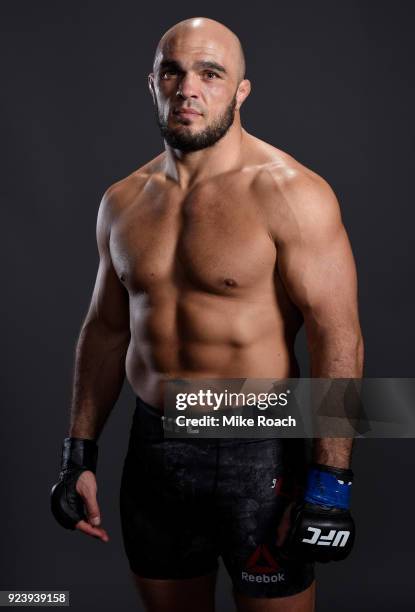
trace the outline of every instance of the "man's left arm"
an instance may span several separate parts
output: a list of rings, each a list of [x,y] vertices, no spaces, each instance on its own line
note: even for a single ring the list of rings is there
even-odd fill
[[[350,244],[342,222],[338,202],[330,186],[316,175],[303,174],[287,181],[281,194],[276,237],[278,272],[290,298],[303,314],[311,365],[311,378],[361,378],[363,366],[363,344],[358,315],[356,270]],[[355,536],[354,522],[349,512],[350,494],[353,473],[350,467],[353,438],[314,438],[312,464],[309,470],[307,483],[303,498],[294,503],[291,511],[288,532],[281,523],[278,537],[284,555],[296,559],[325,562],[344,559],[351,551]]]
[[[363,343],[358,314],[356,269],[350,244],[342,222],[337,198],[328,184],[322,178],[305,176],[288,186],[284,194],[287,220],[283,224],[277,240],[278,271],[291,299],[303,314],[310,360],[312,378],[361,378],[363,367]],[[316,438],[313,445],[313,460],[317,463],[347,469],[350,465],[353,438]]]

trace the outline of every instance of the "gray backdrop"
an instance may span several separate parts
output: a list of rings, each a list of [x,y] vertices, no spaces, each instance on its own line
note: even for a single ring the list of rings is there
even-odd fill
[[[1,172],[2,226],[2,308],[3,372],[1,445],[2,492],[1,589],[70,589],[73,610],[141,610],[129,578],[122,546],[118,512],[118,488],[133,407],[133,393],[126,386],[100,441],[99,498],[111,542],[106,545],[77,533],[66,532],[55,523],[49,512],[49,488],[57,477],[61,440],[66,434],[75,341],[90,298],[98,262],[95,235],[96,210],[104,189],[159,153],[162,146],[146,84],[155,46],[162,33],[177,21],[191,16],[207,16],[224,22],[239,35],[245,47],[248,71],[254,89],[241,111],[246,130],[284,150],[326,178],[337,193],[354,250],[360,278],[360,313],[366,344],[366,376],[413,377],[413,245],[414,87],[413,3],[396,1],[290,2],[163,2],[159,3],[54,1],[1,2],[0,27],[2,150]],[[408,440],[359,440],[354,455],[355,482],[352,502],[359,533],[351,558],[339,564],[319,567],[318,611],[413,610],[413,499],[414,441]],[[228,578],[221,572],[217,598],[219,611],[232,610]],[[303,335],[297,346],[307,376]]]

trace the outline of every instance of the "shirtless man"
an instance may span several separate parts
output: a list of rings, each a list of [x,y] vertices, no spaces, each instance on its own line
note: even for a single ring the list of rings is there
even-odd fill
[[[200,455],[193,440],[163,440],[160,429],[164,382],[168,378],[291,378],[300,375],[293,348],[296,334],[304,321],[313,377],[352,378],[362,375],[363,347],[357,311],[357,285],[354,261],[334,193],[326,181],[287,154],[249,134],[241,126],[240,109],[252,86],[245,76],[244,54],[238,38],[226,26],[207,18],[189,18],[166,31],[157,48],[149,85],[165,147],[160,155],[107,190],[100,205],[96,230],[100,262],[91,304],[77,344],[73,400],[69,437],[65,440],[61,476],[52,496],[54,514],[63,525],[108,542],[96,497],[96,442],[120,393],[125,374],[138,398],[121,490],[121,514],[126,549],[136,585],[149,612],[214,611],[215,559],[221,553],[233,581],[235,602],[239,612],[310,612],[314,610],[315,590],[312,556],[283,567],[273,554],[275,542],[252,541],[244,511],[259,524],[267,520],[260,513],[274,503],[260,496],[261,472],[255,472],[255,457],[261,457],[259,470],[280,455],[278,439],[226,446],[201,440]],[[313,441],[314,478],[332,478],[338,474],[350,475],[351,439],[320,438]],[[223,475],[228,452],[233,470],[228,484],[220,489],[220,479],[216,474],[215,497],[209,497],[208,471],[222,459]],[[187,478],[200,484],[200,507],[186,517],[192,525],[180,524],[181,513],[195,501],[186,498]],[[208,523],[216,511],[226,523],[225,507],[232,517],[217,543]],[[278,529],[277,544],[283,544],[291,527],[286,509]],[[348,508],[342,491],[336,490],[335,511]],[[236,474],[238,486],[251,488],[239,499],[231,478]],[[198,515],[212,500],[219,505],[197,522]],[[168,470],[168,460],[180,457],[180,470]],[[248,457],[250,478],[243,479],[244,457]],[[268,526],[261,533],[277,532],[277,524]],[[236,507],[248,499],[251,509]],[[308,501],[317,502],[308,488]],[[66,506],[58,492],[65,490]]]

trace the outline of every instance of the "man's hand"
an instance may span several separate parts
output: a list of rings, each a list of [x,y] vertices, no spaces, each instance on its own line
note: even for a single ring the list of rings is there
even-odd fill
[[[348,556],[353,546],[355,535],[355,529],[354,522],[349,511],[350,492],[353,476],[353,472],[349,469],[342,469],[324,465],[314,464],[310,471],[304,499],[291,502],[287,507],[278,527],[276,543],[280,550],[281,559],[297,561],[316,561],[323,562],[343,560]]]
[[[281,550],[282,556],[293,560],[316,561],[324,563],[331,561],[339,561],[345,559],[350,553],[353,546],[355,535],[355,529],[353,520],[348,510],[327,507],[306,503],[294,506],[291,513],[291,525]]]
[[[98,452],[98,447],[95,440],[69,437],[63,441],[61,470],[58,482],[51,489],[51,510],[58,523],[66,529],[77,529],[89,535],[105,542],[109,540],[107,533],[100,525],[101,520],[99,507],[97,501],[97,485],[95,476]]]
[[[74,527],[86,534],[101,540],[105,542],[109,541],[108,533],[101,526],[101,515],[97,499],[97,486],[95,474],[90,471],[83,471],[77,480],[75,489],[83,501],[87,520],[81,519]]]

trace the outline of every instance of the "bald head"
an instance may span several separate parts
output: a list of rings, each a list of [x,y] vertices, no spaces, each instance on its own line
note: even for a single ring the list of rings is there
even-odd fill
[[[153,99],[158,124],[165,142],[172,148],[191,153],[212,146],[227,135],[231,138],[241,130],[240,115],[240,108],[250,91],[250,81],[245,78],[245,63],[243,51],[238,37],[228,28],[215,20],[199,17],[184,20],[170,28],[162,37],[157,47],[154,59],[153,72],[148,75],[149,89]]]
[[[239,39],[231,30],[221,23],[212,19],[203,17],[197,17],[184,20],[176,24],[164,33],[157,46],[154,59],[153,68],[154,72],[156,72],[161,61],[173,51],[175,47],[180,47],[187,44],[198,47],[214,54],[223,55],[227,62],[230,71],[232,71],[238,84],[245,78],[246,64],[243,49]]]

